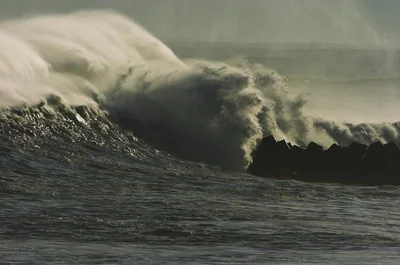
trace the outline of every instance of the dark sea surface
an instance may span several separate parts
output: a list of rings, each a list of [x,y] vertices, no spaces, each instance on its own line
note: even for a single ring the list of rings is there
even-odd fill
[[[0,256],[1,264],[361,264],[397,264],[400,260],[400,188],[391,186],[377,187],[362,187],[331,184],[310,184],[293,181],[280,181],[224,171],[203,164],[183,161],[151,147],[131,135],[123,133],[103,116],[88,118],[85,124],[59,113],[51,119],[44,117],[43,112],[30,110],[23,113],[3,114],[0,132]]]
[[[307,145],[311,140],[325,146],[356,141],[367,144],[378,141],[400,143],[400,111],[399,52],[359,49],[332,46],[314,47],[307,45],[266,47],[262,45],[194,44],[164,44],[130,19],[112,11],[103,10],[31,17],[4,22],[0,30],[0,239],[0,264],[72,265],[77,264],[344,264],[354,265],[400,264],[400,186],[367,187],[312,183],[261,178],[243,173],[251,162],[253,152],[264,136],[272,135],[298,145]]]

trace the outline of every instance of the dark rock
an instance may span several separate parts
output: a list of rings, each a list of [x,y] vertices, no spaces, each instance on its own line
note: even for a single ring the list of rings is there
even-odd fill
[[[361,175],[361,171],[363,160],[365,157],[368,146],[360,143],[354,142],[348,147],[341,148],[341,151],[337,152],[337,156],[332,161],[336,162],[335,169],[335,173],[336,175],[334,179],[336,183],[337,182],[349,184],[355,184],[360,182]]]
[[[264,138],[263,138],[257,150],[258,154],[256,155],[261,156],[265,153],[267,153],[269,148],[273,148],[276,143],[277,143],[274,137],[272,135]]]
[[[398,146],[395,143],[391,142],[392,143],[388,143],[383,146],[384,149],[386,154],[388,155],[390,159],[395,159],[400,158],[400,150]]]
[[[285,154],[289,155],[290,149],[290,145],[283,140],[280,141],[276,143],[277,149],[278,150],[282,152],[285,152]]]
[[[260,176],[275,178],[293,178],[294,176],[293,172],[291,168],[291,150],[289,145],[285,141],[281,141],[277,142],[273,136],[268,136],[262,140],[253,157],[253,162],[248,169],[249,173]]]
[[[324,150],[322,146],[319,145],[314,142],[310,142],[306,149],[307,151],[311,152],[315,152],[315,153],[319,152],[320,153],[324,151],[322,150]]]
[[[398,165],[400,161],[400,148],[394,143],[383,144],[380,142],[375,142],[369,146],[359,143],[354,142],[349,147],[344,147],[334,144],[325,151],[322,146],[312,142],[305,148],[294,146],[284,141],[277,142],[272,135],[263,139],[258,148],[255,152],[253,162],[249,168],[249,172],[253,174],[266,177],[281,178],[292,178],[304,181],[317,182],[326,182],[350,184],[373,185],[400,185],[400,173]]]
[[[371,144],[370,144],[367,150],[367,155],[370,156],[378,155],[379,153],[382,149],[383,145],[382,143],[378,141],[379,142],[375,142]]]
[[[321,174],[320,178],[323,178],[324,182],[341,182],[345,177],[343,173],[346,171],[346,167],[347,163],[344,155],[346,152],[345,148],[339,146],[334,144],[324,153],[321,167],[322,169],[320,173]]]
[[[400,157],[400,151],[398,147],[393,143],[384,144],[377,142],[370,145],[367,151],[366,157],[362,166],[362,182],[369,185],[384,185],[388,184],[393,185],[400,185],[400,172],[397,165],[398,165]]]
[[[327,150],[327,152],[334,152],[339,149],[340,149],[339,145],[335,144],[332,144]]]
[[[367,152],[368,146],[360,143],[354,142],[349,146],[349,152],[350,152],[354,154],[361,155],[365,154],[366,150]]]
[[[303,152],[302,149],[303,148],[297,149],[297,153],[295,156],[296,161],[294,164],[294,170],[298,175],[301,180],[314,182],[320,180],[320,176],[323,171],[322,166],[323,168],[323,155],[324,151],[323,147],[313,142],[310,142],[306,149]]]
[[[291,149],[291,160],[290,158],[291,164],[291,168],[293,172],[296,172],[296,174],[298,177],[302,177],[301,173],[304,172],[306,165],[307,164],[305,160],[306,156],[306,149],[298,146],[293,146]]]

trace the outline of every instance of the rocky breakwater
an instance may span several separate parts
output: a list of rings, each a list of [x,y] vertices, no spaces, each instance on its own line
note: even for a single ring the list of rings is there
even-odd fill
[[[324,182],[363,185],[400,185],[400,149],[396,144],[392,143],[383,144],[379,142],[374,143],[368,146],[360,143],[352,143],[350,146],[344,147],[333,144],[330,148],[326,149],[312,141],[307,147],[294,146],[284,141],[276,141],[272,135],[264,138],[256,150],[253,155],[253,162],[248,168],[248,172],[254,175],[271,178],[289,179],[293,179],[310,182]]]

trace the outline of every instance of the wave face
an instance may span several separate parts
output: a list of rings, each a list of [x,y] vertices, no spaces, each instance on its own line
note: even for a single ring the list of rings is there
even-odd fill
[[[133,132],[156,147],[183,158],[217,165],[231,170],[243,170],[249,165],[253,151],[263,136],[270,134],[303,146],[312,140],[327,145],[334,142],[347,144],[354,140],[367,143],[377,140],[399,142],[399,126],[395,124],[366,124],[356,125],[313,118],[303,112],[307,99],[301,96],[293,96],[280,75],[262,65],[249,63],[245,60],[237,59],[226,62],[210,62],[202,60],[181,60],[166,46],[131,20],[111,11],[94,11],[90,12],[79,12],[63,15],[49,15],[3,22],[0,32],[0,76],[3,82],[0,88],[0,106],[3,110],[3,134],[7,131],[5,127],[15,125],[12,113],[19,112],[29,106],[39,106],[32,109],[54,113],[63,112],[71,120],[85,125],[88,119],[98,120],[101,115],[105,124],[110,122],[126,132]],[[83,105],[85,110],[80,112],[69,107]],[[65,119],[56,119],[57,122],[64,123]],[[33,133],[41,128],[33,126]],[[95,125],[91,130],[102,130]],[[87,115],[89,109],[95,116]]]

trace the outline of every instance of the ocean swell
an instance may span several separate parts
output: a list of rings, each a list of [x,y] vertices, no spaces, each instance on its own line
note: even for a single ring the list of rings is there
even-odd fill
[[[36,137],[43,128],[16,122],[22,114],[25,120],[39,119],[62,123],[72,122],[82,128],[90,128],[93,132],[86,129],[87,139],[110,127],[128,133],[132,132],[155,147],[186,159],[213,164],[232,170],[244,170],[251,162],[253,152],[264,135],[271,135],[303,146],[312,140],[327,145],[334,142],[347,144],[355,140],[367,143],[378,140],[399,142],[399,128],[396,124],[372,125],[368,124],[354,125],[318,119],[305,115],[303,109],[307,101],[304,97],[293,97],[280,75],[262,65],[249,64],[245,59],[237,59],[226,62],[212,62],[196,59],[182,61],[176,57],[169,48],[128,18],[111,11],[92,11],[58,15],[48,15],[3,22],[0,32],[0,75],[2,82],[0,89],[0,107],[2,111],[2,134],[12,138],[9,128],[18,128],[19,134]],[[101,140],[105,149],[112,141],[112,132],[109,138]],[[54,119],[60,115],[53,113],[62,113],[67,119]],[[55,136],[59,132],[55,130],[44,130]],[[41,126],[54,126],[45,121]],[[97,126],[88,126],[96,121]],[[105,127],[99,125],[98,121],[103,122]]]

